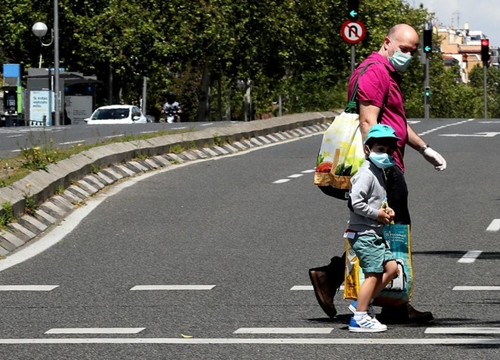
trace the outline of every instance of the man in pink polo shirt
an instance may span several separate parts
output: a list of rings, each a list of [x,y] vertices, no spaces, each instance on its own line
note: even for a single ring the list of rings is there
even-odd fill
[[[359,76],[357,98],[361,133],[364,140],[370,128],[377,123],[387,124],[395,130],[396,136],[400,139],[397,143],[397,148],[393,155],[396,163],[388,175],[387,184],[388,203],[395,212],[395,222],[402,224],[412,224],[408,208],[408,190],[404,175],[404,153],[406,144],[416,150],[439,171],[446,169],[446,161],[441,155],[427,145],[415,132],[407,122],[404,107],[404,102],[399,83],[399,72],[406,71],[419,45],[419,37],[417,33],[411,26],[404,24],[398,24],[389,30],[379,51],[374,52],[361,63],[351,77],[349,84],[348,99],[350,99],[353,91],[355,81]],[[337,315],[333,300],[336,291],[344,281],[345,261],[345,254],[341,257],[334,257],[329,265],[308,270],[313,285],[316,297],[323,310],[331,317]],[[387,322],[421,323],[431,321],[433,317],[431,312],[421,312],[415,309],[409,303],[400,307],[382,307],[382,315]],[[360,77],[358,73],[369,64],[370,64]]]

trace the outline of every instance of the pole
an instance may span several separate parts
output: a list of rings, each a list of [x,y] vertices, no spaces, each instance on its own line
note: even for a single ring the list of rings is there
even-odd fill
[[[146,101],[147,91],[147,76],[143,76],[143,83],[142,100],[142,111],[145,116],[146,114],[146,107],[147,99]]]
[[[55,125],[58,126],[60,125],[60,118],[59,95],[59,31],[58,8],[58,0],[54,0],[54,77],[55,83],[54,87],[55,93]]]
[[[484,84],[484,119],[486,119],[488,118],[487,111],[487,62],[485,62],[487,61],[483,62],[483,66]]]
[[[429,69],[430,66],[429,55],[428,53],[425,53],[425,79],[424,88],[425,86],[424,93],[424,118],[427,119],[429,118],[429,96],[426,95],[425,92],[426,89],[430,88]]]
[[[351,72],[352,74],[355,70],[355,47],[353,44],[351,47]]]
[[[283,96],[279,95],[279,117],[283,116],[282,115],[282,97]]]

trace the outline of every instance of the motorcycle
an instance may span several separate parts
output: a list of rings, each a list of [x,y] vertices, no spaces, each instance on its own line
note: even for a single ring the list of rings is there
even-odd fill
[[[167,123],[173,123],[177,121],[179,114],[179,107],[175,105],[171,105],[165,108],[165,118]]]

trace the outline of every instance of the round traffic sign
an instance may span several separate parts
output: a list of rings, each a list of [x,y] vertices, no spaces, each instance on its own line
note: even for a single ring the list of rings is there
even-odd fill
[[[341,35],[346,42],[352,44],[356,44],[360,42],[365,37],[366,33],[366,29],[363,23],[357,20],[347,20],[342,24],[341,29]]]

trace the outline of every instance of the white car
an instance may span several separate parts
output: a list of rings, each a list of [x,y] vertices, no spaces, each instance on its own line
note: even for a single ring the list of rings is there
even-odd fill
[[[124,124],[141,123],[145,123],[149,122],[146,116],[142,114],[141,110],[137,106],[129,105],[110,105],[106,106],[103,106],[96,109],[91,116],[91,117],[84,120],[87,124]]]

